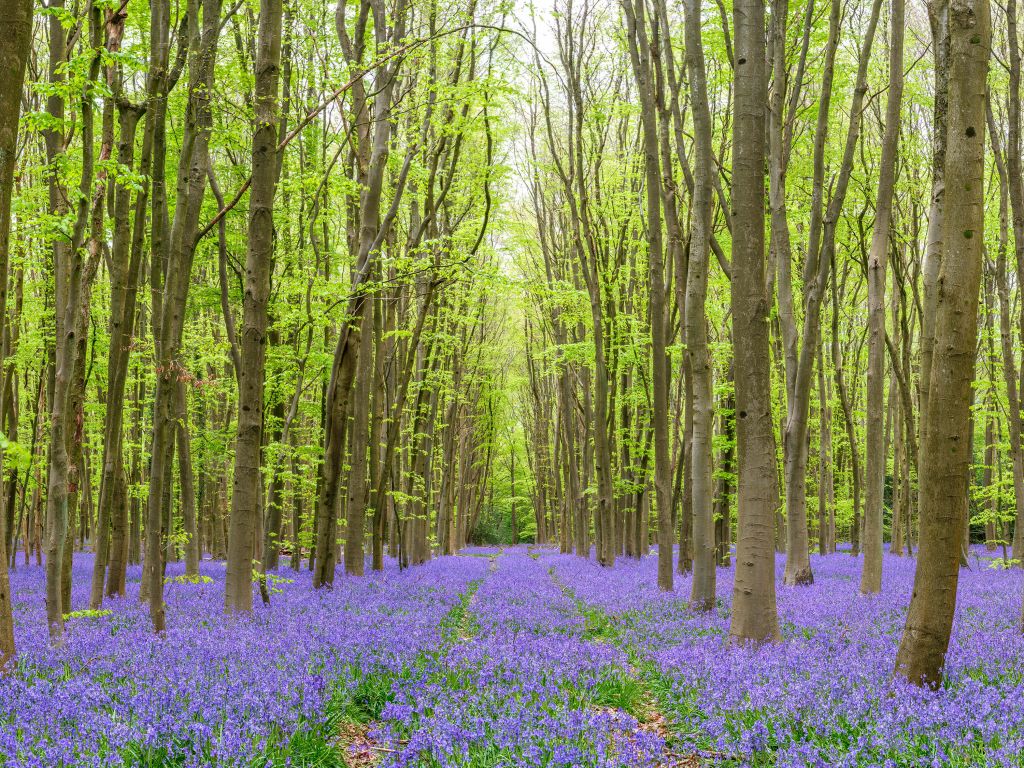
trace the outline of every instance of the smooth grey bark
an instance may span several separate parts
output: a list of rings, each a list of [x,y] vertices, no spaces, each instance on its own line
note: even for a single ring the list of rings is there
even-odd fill
[[[885,301],[888,255],[900,130],[900,121],[903,83],[904,0],[890,0],[889,80],[884,131],[882,142],[874,225],[867,264],[868,286],[868,362],[866,416],[866,455],[863,563],[860,586],[861,594],[880,593],[882,580],[884,491],[887,459],[883,419],[884,407],[886,336]]]
[[[11,204],[13,197],[18,131],[23,84],[31,45],[33,3],[29,0],[6,0],[3,4],[3,23],[0,27],[0,70],[7,74],[0,80],[0,323],[6,322],[10,255]],[[15,652],[11,597],[8,570],[7,540],[10,532],[6,530],[6,522],[0,517],[0,676],[4,675]],[[0,370],[3,370],[3,360],[0,356]]]
[[[712,227],[713,185],[712,121],[710,112],[701,29],[701,8],[699,0],[686,0],[684,4],[686,59],[694,127],[693,191],[685,308],[686,349],[693,401],[691,448],[691,473],[688,479],[692,492],[694,558],[691,603],[697,610],[708,611],[715,607],[716,559],[712,474],[712,448],[714,428],[714,400],[712,363],[707,336],[706,300]]]
[[[946,185],[941,217],[942,249],[941,265],[936,284],[933,324],[934,340],[927,409],[922,411],[922,434],[920,461],[920,543],[912,598],[896,661],[896,673],[914,684],[936,688],[941,684],[955,608],[963,538],[967,515],[966,479],[971,450],[963,438],[968,428],[977,339],[978,308],[984,250],[985,88],[991,40],[990,13],[988,0],[953,0],[946,9],[943,2],[934,4],[935,11],[949,10],[945,36],[939,26],[932,43],[938,48],[949,47],[944,178]]]
[[[762,0],[735,0],[733,7],[736,67],[733,112],[733,189],[732,193],[733,277],[731,284],[737,418],[738,528],[736,563],[730,634],[733,643],[776,641],[779,635],[775,588],[774,523],[776,508],[776,445],[772,412],[768,312],[765,278],[765,114],[766,90],[765,9]]]
[[[669,445],[669,362],[666,350],[666,298],[664,256],[662,238],[661,173],[654,89],[658,86],[655,82],[650,59],[660,57],[660,21],[656,13],[651,17],[651,32],[648,36],[644,0],[624,0],[623,7],[627,23],[630,58],[641,104],[642,143],[644,160],[650,296],[649,309],[652,344],[652,411],[655,459],[654,481],[658,513],[658,587],[669,592],[673,587],[673,535],[671,505],[671,453]],[[600,419],[596,429],[602,430]]]
[[[261,514],[263,417],[269,294],[274,253],[274,201],[279,171],[278,122],[283,10],[282,0],[261,0],[255,66],[255,127],[252,140],[252,177],[248,223],[248,244],[245,268],[242,331],[240,337],[239,399],[231,507],[227,552],[225,592],[225,613],[248,612],[252,607],[252,569]]]

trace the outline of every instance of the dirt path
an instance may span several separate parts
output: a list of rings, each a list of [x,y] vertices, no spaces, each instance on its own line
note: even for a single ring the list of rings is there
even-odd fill
[[[643,694],[641,701],[631,714],[638,720],[640,731],[658,736],[664,741],[664,750],[656,768],[700,768],[703,764],[697,753],[681,753],[672,749],[671,745],[674,738],[669,722],[663,712],[648,675],[643,670],[642,660],[637,652],[624,641],[619,632],[614,618],[608,616],[601,608],[587,603],[578,598],[573,590],[562,580],[551,565],[548,570],[549,577],[578,607],[581,614],[587,617],[588,625],[587,633],[594,633],[588,639],[593,642],[601,642],[610,644],[626,653],[630,662],[623,668],[631,680],[642,688]]]

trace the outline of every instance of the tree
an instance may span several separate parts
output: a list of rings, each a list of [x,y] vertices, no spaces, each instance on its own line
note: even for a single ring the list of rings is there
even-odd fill
[[[188,374],[180,355],[196,242],[210,159],[209,143],[212,126],[211,102],[208,96],[213,90],[216,53],[220,30],[220,0],[192,0],[188,16],[189,64],[188,104],[177,173],[176,207],[166,243],[154,242],[150,281],[162,286],[162,295],[153,308],[157,361],[157,378],[153,406],[153,424],[150,442],[151,460],[147,506],[145,556],[145,581],[154,631],[158,633],[165,630],[165,613],[163,597],[164,565],[163,541],[171,531],[167,530],[176,426],[180,417],[178,389]],[[164,264],[160,249],[167,248]],[[154,222],[162,215],[154,211]],[[153,203],[158,203],[156,190]]]
[[[367,154],[361,169],[363,187],[358,208],[358,223],[352,226],[355,260],[350,298],[346,308],[346,319],[339,330],[326,398],[327,406],[324,428],[324,455],[320,467],[314,583],[317,587],[334,584],[338,492],[347,431],[349,403],[359,355],[364,303],[369,299],[369,278],[397,211],[388,210],[382,218],[382,195],[388,161],[393,123],[391,118],[401,58],[375,68],[374,79],[383,83],[370,98],[361,81],[370,74],[364,70],[356,77],[354,91],[354,114],[364,120],[371,118],[361,145]],[[408,3],[401,0],[393,11],[389,29],[383,4],[362,0],[358,16],[360,30],[364,30],[367,17],[373,10],[373,38],[379,55],[402,42],[406,33]],[[354,45],[347,42],[347,2],[338,0],[336,27],[350,64],[363,68],[363,40],[357,35]],[[403,173],[395,191],[396,201],[400,201],[407,176]]]
[[[707,290],[712,219],[712,170],[713,166],[712,125],[708,97],[699,0],[688,0],[684,4],[687,73],[693,102],[694,140],[694,179],[685,309],[687,369],[692,378],[693,416],[690,481],[692,488],[694,532],[694,573],[691,602],[699,610],[712,610],[715,604],[716,558],[712,478],[712,454],[714,423],[713,368],[708,346],[705,305]]]
[[[900,118],[903,84],[904,0],[893,0],[890,7],[889,85],[879,175],[875,220],[867,266],[868,278],[869,326],[868,353],[866,469],[866,491],[863,547],[865,556],[860,587],[861,594],[871,594],[881,591],[883,543],[883,502],[886,468],[884,409],[884,374],[886,325],[885,318],[885,296],[887,265],[900,128]]]
[[[778,640],[779,634],[775,594],[774,520],[777,507],[776,484],[776,448],[771,399],[767,296],[765,292],[764,212],[765,122],[766,83],[764,30],[765,10],[762,0],[737,0],[733,6],[735,45],[735,94],[734,99],[732,213],[733,253],[732,301],[736,399],[738,536],[730,636],[736,642]]]
[[[0,61],[6,75],[0,82],[0,322],[6,321],[10,256],[11,207],[13,195],[22,91],[31,45],[33,3],[29,0],[12,0],[3,2],[1,15],[5,21],[0,30]],[[11,596],[8,572],[7,534],[5,517],[0,517],[0,676],[4,673],[15,652]],[[0,371],[4,367],[0,358]]]
[[[654,91],[656,86],[650,60],[660,58],[660,19],[656,13],[651,17],[652,31],[649,39],[643,0],[624,0],[623,5],[627,21],[630,57],[641,101],[641,117],[643,138],[648,240],[649,277],[651,298],[649,307],[652,341],[652,409],[655,457],[654,481],[658,508],[658,584],[661,589],[671,592],[673,585],[673,536],[671,506],[671,458],[669,444],[669,376],[670,366],[666,350],[666,297],[661,229],[661,191],[659,149]],[[710,507],[709,493],[706,499]]]
[[[261,506],[264,397],[269,294],[274,255],[274,196],[281,165],[278,156],[278,100],[283,8],[282,0],[261,0],[256,60],[255,125],[252,142],[252,172],[245,275],[244,318],[240,344],[239,401],[232,500],[227,553],[225,607],[227,612],[252,610],[252,567]]]
[[[934,334],[927,405],[922,407],[922,437],[920,457],[920,540],[913,595],[896,659],[896,672],[916,685],[939,687],[952,626],[967,512],[966,477],[971,451],[963,437],[967,432],[974,372],[984,241],[984,180],[985,90],[991,35],[989,3],[985,0],[936,4],[931,7],[934,48],[948,51],[944,119],[937,121],[945,142],[942,172],[945,188],[940,221],[941,250],[936,279],[931,325]]]

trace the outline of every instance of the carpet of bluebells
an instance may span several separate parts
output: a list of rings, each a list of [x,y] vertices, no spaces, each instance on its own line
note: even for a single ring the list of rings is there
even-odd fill
[[[271,606],[259,604],[250,617],[223,617],[223,564],[204,561],[200,581],[182,579],[180,567],[169,568],[167,634],[154,638],[138,597],[139,569],[129,571],[129,597],[108,602],[103,613],[78,612],[68,620],[66,644],[54,649],[47,642],[42,568],[21,566],[11,574],[19,656],[13,673],[0,681],[0,767],[116,766],[171,767],[466,768],[669,768],[675,766],[1024,766],[1024,639],[1019,630],[1024,573],[993,568],[981,555],[962,574],[958,612],[943,690],[926,693],[894,681],[891,671],[913,579],[914,560],[886,556],[883,593],[868,599],[857,594],[861,561],[844,554],[813,558],[815,585],[778,591],[783,642],[760,648],[731,648],[726,642],[732,574],[720,569],[717,610],[699,616],[687,608],[690,578],[678,576],[674,595],[657,591],[655,558],[620,560],[612,570],[550,549],[475,549],[402,572],[390,561],[384,572],[356,580],[340,575],[332,591],[313,591],[308,573],[284,570],[272,581]],[[92,560],[85,554],[74,561],[73,608],[86,603]]]

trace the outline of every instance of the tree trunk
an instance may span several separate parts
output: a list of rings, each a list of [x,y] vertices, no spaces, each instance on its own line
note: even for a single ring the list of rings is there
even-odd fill
[[[775,594],[774,519],[776,508],[776,446],[771,401],[771,381],[768,330],[768,301],[765,293],[764,200],[766,72],[765,67],[765,8],[762,0],[735,0],[733,7],[735,34],[735,81],[733,139],[733,278],[731,282],[734,356],[736,363],[738,510],[737,562],[734,586],[730,636],[735,643],[777,641],[779,634]]]
[[[669,443],[669,383],[670,365],[666,350],[666,296],[661,221],[661,188],[658,132],[654,93],[655,85],[650,59],[660,57],[660,24],[657,14],[652,16],[652,33],[649,39],[643,0],[624,0],[623,5],[629,31],[630,59],[640,98],[645,180],[650,294],[649,310],[652,341],[652,408],[655,460],[654,482],[658,513],[658,587],[669,592],[673,587],[673,535],[671,505],[671,453]],[[599,433],[605,428],[599,415],[596,427]]]
[[[943,248],[933,319],[934,341],[927,410],[923,410],[920,467],[920,546],[912,600],[896,660],[896,672],[914,684],[939,687],[954,616],[961,550],[966,516],[966,476],[971,450],[963,439],[968,427],[977,338],[978,304],[984,249],[984,180],[985,88],[991,36],[988,0],[974,0],[947,8],[944,2],[931,7],[938,16],[948,14],[947,25],[937,24],[933,27],[933,46],[949,50],[944,177],[946,186],[941,225]]]
[[[197,521],[195,485],[193,467],[186,391],[184,382],[180,382],[178,389],[178,409],[177,432],[175,440],[178,458],[180,503],[181,509],[183,530],[186,536],[185,547],[185,572],[187,576],[199,576],[200,538]]]
[[[825,360],[823,350],[819,350],[818,373],[820,435],[819,439],[818,496],[818,546],[820,555],[833,553],[835,548],[834,535],[834,515],[835,509],[834,486],[834,472],[832,448],[832,429],[831,425],[832,415],[831,392],[825,372]]]
[[[77,500],[76,485],[77,465],[69,454],[69,444],[76,438],[75,381],[76,361],[86,329],[89,287],[96,270],[89,268],[98,251],[91,253],[88,265],[82,248],[95,194],[93,187],[95,175],[94,124],[92,85],[98,77],[104,28],[98,5],[91,5],[88,14],[90,44],[96,52],[91,61],[81,103],[82,137],[82,167],[73,228],[70,238],[57,239],[53,245],[53,260],[56,331],[55,340],[53,395],[50,402],[49,461],[47,485],[47,536],[46,593],[47,617],[51,640],[59,644],[63,638],[63,615],[70,608],[65,603],[70,591],[65,579],[65,552],[73,526],[69,526],[70,504]],[[64,103],[60,95],[68,53],[67,34],[57,13],[50,17],[49,42],[49,78],[58,86],[47,99],[47,113],[58,121],[64,120]],[[70,196],[59,176],[57,165],[66,151],[62,134],[53,128],[44,131],[49,169],[50,212],[57,215],[68,213]],[[102,203],[102,188],[98,197]]]
[[[252,607],[252,571],[261,511],[263,414],[269,294],[274,252],[274,199],[278,176],[278,98],[281,57],[283,0],[261,0],[255,69],[255,128],[252,141],[252,169],[243,309],[243,325],[240,342],[239,397],[232,499],[228,540],[225,591],[225,612],[249,612]]]
[[[368,301],[363,310],[361,344],[353,396],[354,406],[350,465],[346,509],[346,531],[344,563],[346,573],[358,576],[364,575],[364,546],[365,524],[369,491],[367,481],[370,420],[372,416],[370,397],[375,368],[373,357],[374,342],[372,306]]]
[[[318,476],[319,490],[315,519],[316,535],[313,571],[313,587],[333,585],[336,556],[337,511],[341,469],[347,435],[347,419],[352,382],[357,368],[363,304],[368,300],[365,285],[375,265],[379,250],[393,222],[392,212],[400,200],[406,177],[401,175],[393,191],[395,197],[386,217],[382,221],[381,206],[384,179],[389,156],[393,122],[391,113],[398,68],[402,65],[400,59],[375,70],[374,83],[384,83],[377,89],[372,102],[372,137],[368,138],[371,149],[359,204],[356,260],[353,271],[352,296],[346,310],[347,317],[356,319],[345,322],[339,331],[326,398],[324,433],[324,454]],[[406,16],[409,10],[405,0],[399,0],[391,28],[375,27],[376,40],[379,47],[402,40],[405,34]],[[345,0],[339,0],[336,13],[338,31],[344,45],[346,41]]]
[[[97,540],[89,607],[96,610],[102,605],[104,580],[108,563],[122,562],[120,549],[123,545],[127,510],[123,487],[124,460],[123,449],[124,397],[136,311],[136,300],[140,269],[152,141],[148,115],[140,165],[143,180],[136,202],[135,238],[131,234],[129,218],[132,191],[128,184],[117,184],[114,195],[114,227],[110,261],[111,290],[107,373],[108,403],[104,418],[102,463],[97,517]],[[120,127],[118,162],[125,168],[133,168],[136,129],[143,112],[142,108],[121,101],[118,106]]]
[[[860,587],[861,594],[873,594],[881,591],[882,576],[884,492],[887,458],[884,435],[886,306],[885,299],[887,265],[897,160],[899,145],[903,74],[904,0],[891,0],[890,16],[889,84],[881,154],[875,218],[867,266],[868,282],[868,363],[866,417],[867,425],[866,452],[866,484],[863,551],[864,558]]]
[[[1024,276],[1024,185],[1021,155],[1021,63],[1016,0],[1008,0],[1005,11],[1007,28],[1009,71],[1007,114],[1008,130],[1006,153],[1007,189],[1009,197],[1015,255],[1015,273],[1019,287]],[[1011,393],[1008,387],[1008,401],[1010,405],[1010,434],[1012,447],[1015,430],[1017,447],[1014,451],[1014,476],[1016,503],[1012,549],[1013,558],[1019,567],[1024,568],[1024,467],[1018,469],[1021,459],[1022,428],[1019,408],[1021,395],[1019,380]],[[1008,357],[1004,356],[1004,375],[1009,383],[1011,374],[1016,380],[1018,373],[1006,371],[1006,366],[1012,366],[1014,358],[1012,354]],[[1018,332],[1024,341],[1024,306],[1022,306]],[[1013,409],[1011,397],[1015,397],[1019,406]],[[1012,339],[1008,338],[1004,343],[1004,350],[1008,341],[1012,349]]]
[[[718,551],[718,566],[727,567],[731,565],[731,549],[730,490],[731,486],[730,477],[734,470],[733,462],[735,450],[735,424],[734,420],[735,402],[732,392],[733,374],[733,367],[730,362],[727,376],[729,388],[723,397],[722,406],[719,412],[720,432],[723,444],[721,449],[717,491],[715,500],[716,536]]]
[[[996,283],[999,300],[999,326],[1002,368],[1007,400],[1007,414],[1014,494],[1014,520],[1013,559],[1017,560],[1018,567],[1022,566],[1020,540],[1024,532],[1024,455],[1022,451],[1022,427],[1019,386],[1016,357],[1013,346],[1010,288],[1007,273],[1007,257],[1009,233],[1008,211],[1009,184],[1007,164],[1000,148],[999,133],[995,126],[990,101],[987,105],[987,117],[994,158],[1000,181],[999,226],[996,267]],[[1016,35],[1015,12],[1015,2],[1010,1],[1007,13],[1014,21],[1007,26]]]
[[[146,525],[145,585],[154,631],[160,634],[165,628],[161,532],[168,512],[170,489],[168,485],[173,458],[177,415],[177,386],[187,373],[178,357],[181,345],[198,227],[209,167],[209,140],[212,124],[210,101],[206,95],[213,91],[216,46],[220,31],[220,0],[202,0],[202,26],[198,17],[199,0],[195,0],[188,21],[191,39],[189,99],[178,166],[176,205],[169,238],[167,262],[158,314],[154,305],[154,324],[157,331],[157,378],[154,396]],[[150,280],[158,280],[160,253],[155,247]],[[155,144],[155,159],[162,154]],[[154,203],[158,191],[154,177]],[[154,220],[160,215],[155,209]]]
[[[13,198],[18,126],[24,78],[31,46],[33,3],[29,0],[16,0],[5,4],[4,22],[0,30],[0,60],[5,75],[0,81],[0,323],[6,322],[7,312],[8,274],[10,260],[11,203]],[[7,523],[0,517],[0,677],[7,672],[8,664],[15,655],[11,596],[9,583],[7,546],[8,536]],[[5,367],[0,358],[0,371]]]
[[[708,611],[715,607],[716,568],[712,474],[712,451],[714,427],[714,398],[712,362],[708,345],[705,309],[708,278],[710,241],[712,229],[712,171],[713,167],[712,122],[708,98],[703,45],[701,37],[701,6],[699,0],[687,0],[684,4],[687,73],[692,102],[694,129],[693,199],[691,206],[691,226],[685,309],[687,370],[691,378],[693,413],[690,457],[691,473],[688,479],[691,487],[694,553],[694,575],[690,602],[697,610]]]

